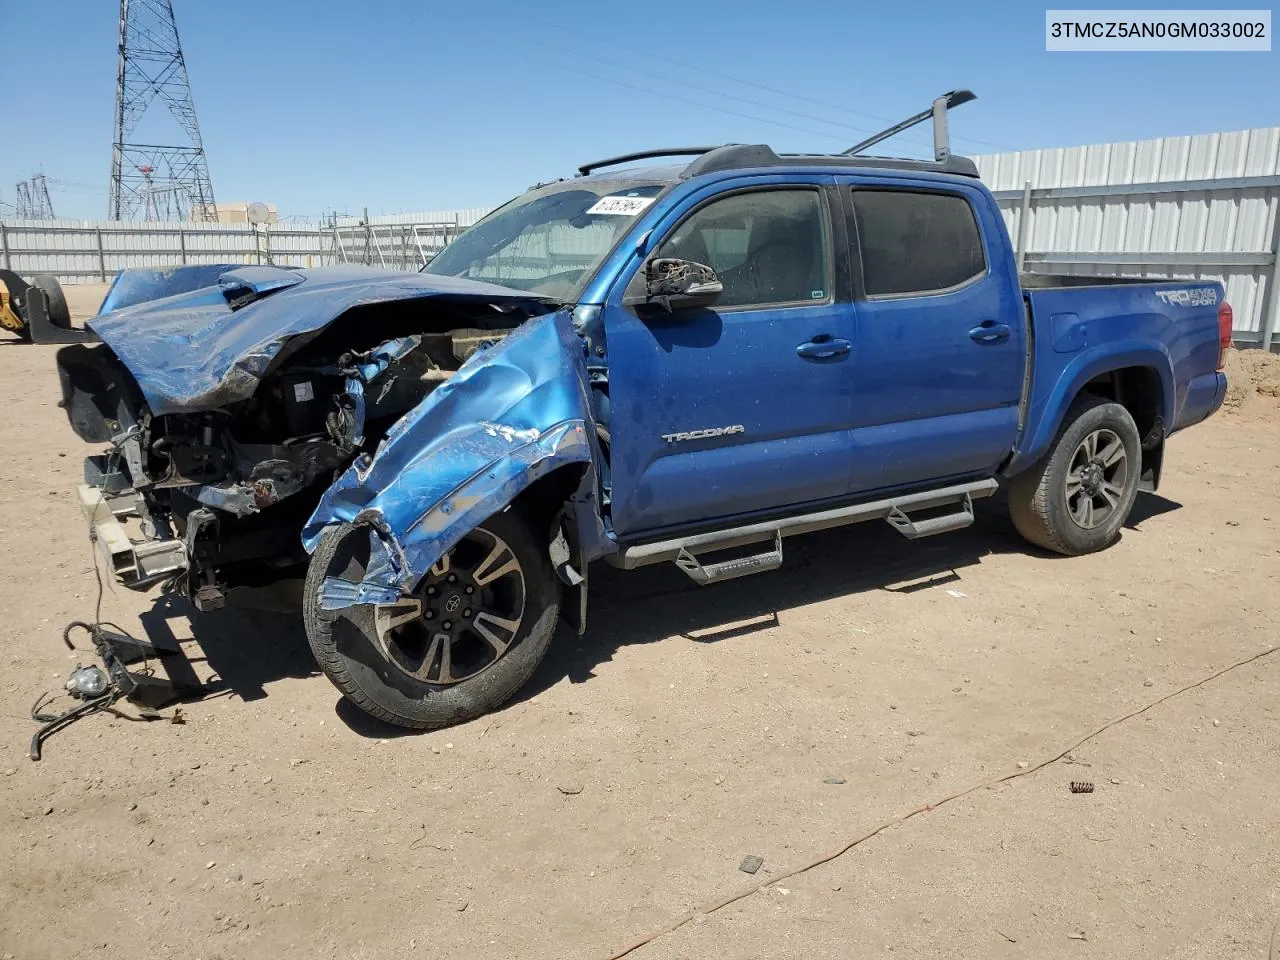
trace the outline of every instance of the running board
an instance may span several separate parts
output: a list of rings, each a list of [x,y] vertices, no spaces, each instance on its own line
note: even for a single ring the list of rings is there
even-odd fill
[[[908,539],[917,539],[961,529],[971,526],[975,522],[971,495],[966,493],[960,502],[958,511],[914,522],[900,507],[894,507],[886,518],[890,525]]]
[[[774,548],[770,551],[755,555],[747,556],[704,565],[692,554],[682,548],[675,558],[675,564],[699,585],[706,585],[753,574],[775,570],[781,567],[783,558],[780,532],[775,531]]]
[[[661,562],[675,562],[698,583],[706,583],[773,569],[781,565],[781,540],[785,537],[871,520],[888,520],[903,533],[903,525],[890,518],[900,516],[916,537],[958,529],[973,522],[972,501],[991,496],[999,488],[996,479],[989,479],[875,501],[683,537],[626,546],[609,561],[624,570]],[[696,555],[774,540],[774,550],[759,555],[705,565],[698,561]],[[957,513],[921,521],[910,521],[909,512],[956,505]]]

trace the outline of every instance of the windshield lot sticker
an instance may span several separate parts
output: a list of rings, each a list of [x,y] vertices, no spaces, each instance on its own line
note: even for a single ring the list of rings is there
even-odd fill
[[[646,197],[608,196],[600,199],[585,212],[589,215],[602,214],[606,215],[633,216],[640,212],[652,203],[654,198]]]

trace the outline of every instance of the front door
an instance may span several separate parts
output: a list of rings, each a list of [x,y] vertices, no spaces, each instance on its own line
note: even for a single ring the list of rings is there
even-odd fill
[[[726,192],[723,184],[687,198],[656,227],[648,258],[674,257],[706,264],[714,269],[725,287],[713,308],[662,313],[631,304],[643,296],[644,264],[614,285],[605,309],[609,372],[613,527],[621,537],[630,538],[673,527],[716,523],[740,515],[839,496],[847,485],[851,464],[848,442],[852,382],[849,375],[854,324],[847,290],[837,289],[847,245],[830,177],[792,175]]]

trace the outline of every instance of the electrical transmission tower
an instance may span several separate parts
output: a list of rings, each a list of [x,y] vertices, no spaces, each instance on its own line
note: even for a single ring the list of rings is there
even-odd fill
[[[16,186],[17,200],[16,213],[17,219],[49,220],[56,219],[49,194],[45,174],[37,174],[27,180],[19,182]]]
[[[214,196],[171,0],[120,0],[118,63],[115,128],[108,216],[112,219],[132,219],[140,214],[154,216],[157,208],[155,197],[162,193],[174,199],[182,214],[189,212],[196,220],[216,220]],[[146,110],[158,99],[163,102],[189,142],[182,145],[159,145],[134,142],[134,134]]]

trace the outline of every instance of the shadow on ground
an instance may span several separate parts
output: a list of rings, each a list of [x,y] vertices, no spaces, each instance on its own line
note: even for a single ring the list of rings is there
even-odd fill
[[[266,685],[279,679],[311,677],[319,672],[308,645],[300,614],[231,607],[200,614],[183,597],[165,596],[139,618],[148,640],[160,651],[182,650],[183,656],[162,656],[159,663],[176,684],[187,686],[198,681],[196,665],[203,663],[220,681],[219,686],[248,702],[267,696]]]
[[[562,681],[584,683],[622,647],[680,636],[697,643],[722,643],[778,625],[787,611],[837,597],[875,590],[911,593],[942,588],[964,580],[964,571],[992,554],[1033,551],[1014,530],[1002,497],[976,503],[977,522],[972,528],[933,539],[909,542],[886,524],[872,523],[821,532],[784,542],[784,568],[772,574],[699,588],[673,565],[665,564],[623,573],[603,563],[592,566],[588,632],[580,639],[562,626],[538,672],[508,706],[523,702]],[[148,637],[159,646],[175,650],[184,631],[194,640],[208,666],[232,692],[248,702],[265,696],[272,681],[318,674],[299,614],[231,608],[197,615],[185,600],[165,597],[141,618]],[[414,733],[376,721],[340,697],[335,708],[339,718],[357,734],[385,739]],[[1141,493],[1125,528],[1136,531],[1140,524],[1180,508],[1180,504],[1154,494]],[[194,648],[188,644],[185,668],[180,658],[165,658],[169,671],[192,670]]]

